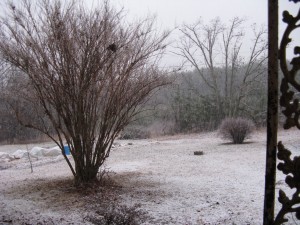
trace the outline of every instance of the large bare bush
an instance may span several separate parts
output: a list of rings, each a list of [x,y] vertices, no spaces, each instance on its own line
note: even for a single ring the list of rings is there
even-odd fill
[[[219,129],[219,132],[224,139],[226,139],[230,140],[235,144],[241,144],[243,143],[245,139],[249,138],[254,129],[254,125],[252,121],[248,119],[240,118],[227,118],[223,120]]]
[[[95,179],[99,168],[108,156],[114,140],[119,133],[129,122],[131,118],[141,110],[141,106],[155,89],[168,83],[167,79],[163,76],[156,66],[163,53],[168,32],[159,33],[153,29],[154,19],[147,19],[131,24],[126,23],[122,11],[116,11],[106,1],[100,6],[90,11],[85,9],[78,1],[41,0],[36,4],[28,0],[23,0],[17,5],[10,4],[1,18],[0,51],[5,60],[24,73],[26,77],[14,105],[14,109],[18,118],[25,126],[37,129],[45,133],[60,147],[77,183],[87,182]],[[55,133],[49,131],[48,127],[31,123],[23,116],[18,103],[26,100],[35,103],[37,107],[37,114],[44,113],[53,126]],[[72,165],[63,150],[66,142],[76,163]]]

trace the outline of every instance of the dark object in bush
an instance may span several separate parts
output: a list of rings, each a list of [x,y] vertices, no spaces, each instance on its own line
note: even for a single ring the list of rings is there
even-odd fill
[[[117,204],[109,207],[98,210],[94,216],[89,216],[88,221],[92,223],[92,224],[101,225],[137,225],[141,224],[146,221],[147,217],[147,213],[140,209],[140,205],[138,204],[135,205],[131,207],[125,206],[127,205],[121,205]]]
[[[205,153],[202,151],[194,151],[194,155],[203,155]]]
[[[242,118],[227,118],[223,120],[219,129],[219,133],[221,134],[222,138],[230,140],[235,144],[239,144],[243,143],[245,139],[249,138],[254,129],[254,124],[251,120]]]

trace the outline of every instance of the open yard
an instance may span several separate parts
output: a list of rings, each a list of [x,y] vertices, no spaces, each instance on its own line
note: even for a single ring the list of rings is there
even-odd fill
[[[264,184],[266,135],[264,131],[258,131],[243,145],[233,145],[219,138],[216,133],[207,133],[179,136],[164,137],[146,140],[117,140],[105,167],[108,172],[104,177],[102,187],[79,191],[72,186],[72,175],[66,163],[61,157],[46,157],[33,160],[33,173],[31,173],[28,159],[14,160],[10,162],[0,162],[0,224],[90,224],[89,219],[94,212],[108,202],[131,206],[139,203],[141,209],[147,212],[148,218],[144,224],[256,224],[262,224]],[[281,140],[297,154],[300,154],[299,130],[281,131],[278,139]],[[25,144],[16,146],[0,146],[0,152],[11,153],[18,149],[26,149]],[[286,188],[282,174],[278,171],[277,188]],[[54,147],[52,143],[34,144],[28,147],[39,146]],[[194,151],[203,151],[205,155],[194,155]],[[295,223],[291,218],[291,225]]]

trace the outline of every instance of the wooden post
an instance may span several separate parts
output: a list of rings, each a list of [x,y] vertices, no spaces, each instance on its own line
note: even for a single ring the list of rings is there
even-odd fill
[[[267,121],[267,136],[266,159],[265,184],[264,205],[264,210],[263,225],[272,225],[274,221],[275,192],[276,174],[277,133],[278,121],[278,0],[268,0],[268,98]]]

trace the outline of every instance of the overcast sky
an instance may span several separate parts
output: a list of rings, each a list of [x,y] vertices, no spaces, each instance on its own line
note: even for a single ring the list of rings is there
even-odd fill
[[[221,18],[221,20],[228,20],[236,16],[244,17],[245,16],[251,18],[256,17],[255,21],[266,22],[266,11],[267,1],[259,0],[209,0],[211,1],[205,0],[113,0],[112,2],[116,5],[124,5],[124,8],[129,10],[129,14],[137,16],[142,16],[148,13],[157,15],[158,19],[164,26],[169,27],[185,22],[189,23],[194,21],[201,17],[205,20],[209,20],[214,18],[217,16]]]
[[[204,22],[208,22],[218,16],[224,23],[226,23],[235,17],[246,18],[249,28],[251,24],[255,23],[259,26],[263,25],[267,26],[267,12],[268,0],[111,0],[111,3],[117,7],[124,7],[125,10],[130,18],[140,18],[149,15],[156,15],[158,24],[163,29],[173,29],[174,27],[183,23],[193,23],[201,17]],[[287,10],[295,15],[297,12],[297,7],[295,3],[284,0],[279,0],[279,7],[280,17],[283,10]],[[169,65],[177,65],[180,60],[173,56],[169,56],[165,63]],[[280,21],[280,31],[283,32],[285,24]],[[98,0],[87,0],[91,2],[98,2]]]
[[[247,20],[246,28],[255,23],[259,26],[263,25],[267,26],[267,12],[268,0],[109,0],[113,5],[118,8],[124,7],[124,9],[130,19],[139,18],[143,18],[148,15],[156,15],[157,19],[158,28],[162,30],[165,29],[173,29],[183,23],[190,24],[196,22],[200,17],[205,24],[214,18],[219,17],[223,23],[227,23],[235,17],[243,18]],[[296,15],[300,4],[296,4],[287,0],[279,0],[280,21],[281,21],[281,15],[283,10],[288,10],[291,14]],[[169,55],[167,60],[164,60],[170,65],[178,64],[179,59],[171,55]],[[81,0],[89,6],[99,4],[104,0]],[[280,30],[282,33],[285,26],[284,22],[280,22]],[[174,36],[171,38],[176,39],[176,31]],[[300,37],[300,32],[296,34]]]
[[[267,24],[267,0],[111,0],[112,4],[118,7],[123,7],[131,17],[142,17],[148,14],[155,14],[159,22],[165,27],[171,28],[175,25],[183,22],[190,23],[195,21],[200,17],[206,21],[208,21],[218,16],[223,21],[229,20],[237,16],[246,18],[253,23],[263,24]],[[280,10],[287,9],[292,12],[296,13],[297,9],[296,4],[285,0],[279,0]],[[85,2],[97,2],[100,0],[85,0]]]

